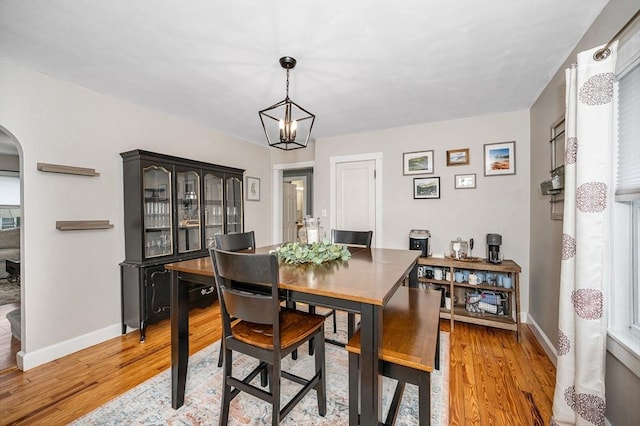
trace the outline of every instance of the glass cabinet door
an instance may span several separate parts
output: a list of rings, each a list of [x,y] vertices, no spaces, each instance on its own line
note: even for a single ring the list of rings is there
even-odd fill
[[[200,212],[201,207],[200,186],[200,176],[198,172],[194,171],[176,171],[177,211],[177,227],[178,253],[184,253],[201,250],[202,245],[201,240]]]
[[[213,248],[215,243],[214,235],[224,233],[224,224],[223,219],[224,215],[223,206],[223,178],[208,171],[204,176],[204,212],[205,238],[206,248]]]
[[[242,227],[242,183],[241,179],[235,177],[231,177],[226,179],[226,199],[227,203],[226,212],[226,233],[236,233],[243,232]]]
[[[171,255],[173,251],[172,229],[171,172],[162,167],[154,166],[150,166],[143,169],[144,211],[144,248],[145,258],[150,258],[168,255]]]

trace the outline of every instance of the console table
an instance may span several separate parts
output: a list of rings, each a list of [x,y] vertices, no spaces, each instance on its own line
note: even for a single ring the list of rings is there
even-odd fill
[[[440,317],[450,319],[452,331],[455,321],[459,321],[514,331],[520,340],[520,314],[519,275],[522,268],[512,260],[505,260],[498,264],[490,263],[483,259],[467,260],[458,260],[450,258],[420,257],[417,262],[418,266],[422,265],[423,273],[417,278],[421,286],[443,289],[450,296],[450,307],[441,306]],[[471,274],[481,274],[484,278],[481,284],[472,284],[467,277]],[[511,278],[511,287],[507,288],[499,285],[497,280],[499,276]],[[436,268],[441,270],[442,279],[435,279]],[[456,280],[456,272],[462,272],[465,277],[461,280]],[[496,278],[489,283],[485,280],[488,273]],[[427,278],[426,270],[431,270],[433,278]]]

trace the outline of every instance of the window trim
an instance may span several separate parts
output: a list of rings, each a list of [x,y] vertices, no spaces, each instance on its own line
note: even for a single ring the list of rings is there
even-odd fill
[[[638,207],[631,202],[615,198],[615,188],[611,188],[612,212],[610,217],[612,234],[610,257],[610,274],[607,333],[607,350],[638,377],[640,377],[640,333],[636,334],[636,330],[640,331],[638,320],[640,320],[640,300],[637,293],[640,289],[638,281],[639,268],[637,251],[640,228],[640,215],[637,211]],[[618,79],[633,67],[626,67],[624,71],[617,74],[614,86],[614,122],[618,123],[619,91]],[[618,128],[617,124],[613,126],[615,143],[611,160],[613,165],[615,177],[618,172]],[[640,67],[640,63],[636,62],[635,66]],[[634,213],[636,222],[634,229]]]

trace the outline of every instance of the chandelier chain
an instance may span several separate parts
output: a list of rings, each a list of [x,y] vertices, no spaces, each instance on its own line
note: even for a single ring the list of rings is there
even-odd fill
[[[286,99],[289,99],[289,69],[287,69],[286,72]]]

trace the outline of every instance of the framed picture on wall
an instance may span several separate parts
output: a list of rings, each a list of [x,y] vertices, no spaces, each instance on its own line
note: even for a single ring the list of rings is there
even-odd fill
[[[413,178],[413,199],[440,199],[440,177],[429,177],[425,178]]]
[[[511,175],[516,173],[515,141],[508,142],[484,144],[484,176],[490,176]]]
[[[455,189],[472,189],[476,187],[476,174],[461,174],[459,175],[455,175]]]
[[[260,201],[260,179],[258,178],[246,176],[246,199],[249,201]]]
[[[446,150],[446,158],[447,166],[467,165],[470,163],[469,150],[468,148],[464,149]]]
[[[422,151],[403,153],[403,175],[432,174],[434,173],[434,153],[433,149],[428,151]]]

